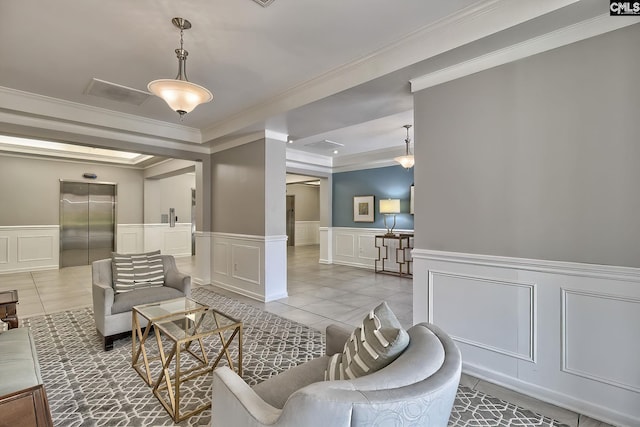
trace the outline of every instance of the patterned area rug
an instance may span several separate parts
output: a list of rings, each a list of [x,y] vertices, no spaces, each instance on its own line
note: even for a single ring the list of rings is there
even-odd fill
[[[102,344],[95,331],[91,307],[25,319],[21,325],[31,327],[34,333],[39,360],[55,426],[156,426],[175,425],[149,388],[131,367],[131,338],[116,341],[113,351],[103,352]],[[305,326],[201,288],[195,288],[192,295],[195,299],[243,321],[244,342],[243,353],[244,380],[252,386],[291,367],[321,355],[325,344],[323,334]],[[564,426],[558,422],[460,385],[449,424],[451,426]],[[211,399],[211,376],[207,375],[188,383],[181,391],[183,404],[187,410]],[[207,426],[210,420],[210,410],[206,410],[178,424],[182,426]],[[235,361],[237,348],[230,348]],[[205,345],[216,345],[212,342]]]

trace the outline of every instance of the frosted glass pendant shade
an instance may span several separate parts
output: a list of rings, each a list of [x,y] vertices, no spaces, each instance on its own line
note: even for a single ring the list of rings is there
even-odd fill
[[[414,157],[413,155],[403,155],[405,156],[401,156],[394,158],[395,161],[401,164],[404,168],[408,169],[414,166],[415,162]]]
[[[153,80],[148,85],[149,91],[161,98],[175,111],[182,115],[190,112],[200,104],[209,102],[213,99],[213,95],[210,91],[203,87],[185,80],[165,79]]]

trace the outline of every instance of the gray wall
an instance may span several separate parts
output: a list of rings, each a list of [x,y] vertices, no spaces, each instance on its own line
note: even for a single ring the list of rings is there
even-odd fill
[[[640,267],[640,192],[637,187],[640,182],[640,85],[637,80],[640,75],[640,24],[629,27],[415,93],[416,248],[542,259]]]
[[[188,173],[171,177],[160,179],[146,179],[144,183],[144,219],[145,223],[160,223],[162,214],[168,214],[170,208],[174,208],[179,222],[187,223],[191,221],[192,198],[191,195],[192,189],[196,187],[195,173]]]
[[[211,155],[211,179],[212,231],[219,232],[265,236],[265,144],[263,140],[243,145],[216,153]]]
[[[141,170],[113,166],[17,157],[0,155],[0,226],[51,225],[59,225],[59,211],[60,179],[92,182],[93,180],[82,179],[82,173],[91,172],[98,174],[97,182],[112,182],[118,184],[118,202],[117,221],[121,224],[141,224],[143,219],[143,179]]]
[[[296,221],[320,221],[320,190],[319,186],[315,186],[300,184],[287,184],[285,194],[295,196],[295,217]]]

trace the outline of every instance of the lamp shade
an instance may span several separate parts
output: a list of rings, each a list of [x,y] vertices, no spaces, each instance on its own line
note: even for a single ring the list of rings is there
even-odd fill
[[[414,157],[414,156],[410,154],[408,155],[401,156],[394,158],[395,161],[399,163],[406,169],[413,167],[415,162]]]
[[[400,199],[382,199],[379,204],[381,214],[395,214],[400,213]]]
[[[161,98],[175,111],[183,114],[191,112],[194,108],[203,103],[209,102],[214,98],[210,91],[203,87],[185,80],[167,79],[152,80],[148,85],[149,91]]]

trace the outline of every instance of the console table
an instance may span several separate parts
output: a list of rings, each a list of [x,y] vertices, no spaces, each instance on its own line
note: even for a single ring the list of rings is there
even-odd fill
[[[410,252],[413,248],[412,244],[413,234],[399,234],[395,235],[375,235],[375,246],[378,250],[378,256],[375,262],[375,272],[396,275],[402,277],[412,277],[412,260]],[[397,271],[388,269],[389,265],[385,265],[385,261],[389,261],[389,241],[397,242],[397,246],[395,249],[395,263],[398,269]],[[382,248],[384,248],[384,257],[382,253]]]

